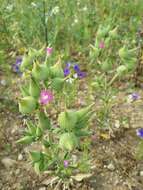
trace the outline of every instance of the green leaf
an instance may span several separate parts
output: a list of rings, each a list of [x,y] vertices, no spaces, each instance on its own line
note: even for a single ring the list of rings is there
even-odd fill
[[[75,133],[75,135],[79,137],[90,136],[92,133],[90,131],[84,130],[85,131],[81,130],[76,130]]]
[[[50,118],[49,120],[48,116],[46,116],[44,112],[43,113],[42,111],[38,113],[39,125],[41,128],[45,130],[46,129],[50,129],[51,127]]]
[[[36,134],[36,127],[31,121],[27,121],[26,124],[27,124],[28,132],[29,133],[33,136],[37,135]]]
[[[40,89],[36,81],[32,78],[31,77],[29,89],[29,94],[33,97],[38,98],[40,94]]]
[[[36,132],[36,136],[40,138],[43,134],[43,130],[39,127],[37,127]]]
[[[30,157],[33,162],[37,162],[40,161],[42,155],[41,152],[32,151],[31,153],[30,151]]]
[[[143,158],[143,141],[142,139],[141,142],[140,141],[137,147],[136,154],[137,159],[142,160]]]
[[[34,162],[34,167],[35,171],[39,176],[40,172],[40,162],[36,162],[35,164]]]
[[[20,89],[21,93],[23,97],[28,96],[29,96],[28,88],[28,84],[27,86],[21,86]]]
[[[34,137],[32,136],[26,136],[22,138],[17,141],[17,143],[25,144],[29,144],[33,142],[34,141]]]

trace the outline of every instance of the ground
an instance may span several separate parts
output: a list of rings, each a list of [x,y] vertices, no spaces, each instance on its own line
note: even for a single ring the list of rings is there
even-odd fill
[[[92,165],[93,173],[92,177],[81,182],[72,187],[73,190],[95,190],[143,190],[143,161],[136,159],[136,148],[139,141],[136,135],[136,129],[142,127],[143,119],[143,109],[142,99],[132,103],[128,103],[126,100],[128,93],[125,86],[117,95],[116,98],[116,103],[113,108],[113,117],[116,116],[115,120],[115,129],[110,137],[106,131],[101,132],[97,128],[96,123],[97,122],[93,121],[92,128],[95,132],[95,136],[92,141],[91,150]],[[0,123],[0,171],[0,189],[5,190],[48,190],[52,189],[48,186],[45,186],[44,181],[50,178],[48,174],[44,174],[40,176],[36,175],[28,159],[26,148],[20,145],[17,145],[16,142],[19,138],[23,132],[24,128],[22,124],[22,116],[18,113],[16,101],[13,98],[16,91],[16,85],[13,85],[13,87],[10,91],[11,95],[11,99],[6,99],[5,93],[9,93],[9,89],[7,83],[6,85],[2,83],[0,89],[1,93],[0,100],[1,98]],[[128,122],[118,123],[119,118],[126,118]],[[137,89],[141,97],[143,97],[142,89]],[[6,78],[3,77],[5,76],[1,76],[1,81]]]

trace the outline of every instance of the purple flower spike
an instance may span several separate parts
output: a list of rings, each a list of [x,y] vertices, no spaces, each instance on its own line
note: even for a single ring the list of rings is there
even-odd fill
[[[76,72],[80,72],[80,69],[78,65],[76,65],[78,64],[74,65],[74,69]]]
[[[54,99],[53,94],[50,90],[42,90],[40,94],[40,101],[39,99],[40,104],[45,105],[46,105],[52,101],[53,101],[53,97]]]
[[[70,73],[70,69],[66,67],[64,70],[64,75],[65,77],[69,75]]]
[[[69,165],[69,161],[68,160],[64,160],[64,166],[66,169]]]
[[[79,78],[81,79],[86,77],[86,73],[85,72],[81,72],[81,71],[77,73]]]
[[[139,136],[141,138],[143,138],[143,128],[139,128],[141,129],[137,129],[136,133],[138,137]]]
[[[140,95],[137,93],[132,93],[131,96],[132,100],[135,100],[133,101],[140,99]]]

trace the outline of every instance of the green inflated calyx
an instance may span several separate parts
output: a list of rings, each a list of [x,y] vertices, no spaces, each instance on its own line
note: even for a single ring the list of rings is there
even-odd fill
[[[45,115],[45,113],[41,111],[41,112],[38,113],[39,126],[43,129],[45,130],[46,129],[50,129],[51,127],[50,118],[49,120],[48,116]]]
[[[61,128],[68,129],[70,129],[71,131],[72,127],[73,129],[77,121],[77,115],[75,111],[73,111],[69,110],[69,111],[62,112],[60,113],[58,118],[58,122]]]
[[[71,151],[78,146],[78,138],[73,134],[75,133],[65,133],[61,135],[59,143],[59,147],[63,149],[65,149]]]
[[[61,63],[61,59],[59,59],[57,63],[55,65],[51,66],[50,71],[51,77],[53,78],[57,77],[58,78],[64,78],[64,74]]]
[[[40,80],[47,80],[49,77],[49,69],[46,64],[40,64],[37,62],[35,62],[32,70],[32,75],[35,79]]]
[[[77,119],[76,128],[78,128],[79,129],[87,127],[88,122],[91,117],[93,113],[92,108],[94,105],[95,104],[92,104],[88,106],[79,110],[76,112],[78,120]]]
[[[32,60],[31,57],[27,55],[26,54],[23,58],[20,68],[20,69],[22,72],[26,69],[32,67],[33,58]]]
[[[121,59],[129,59],[133,58],[136,54],[136,49],[130,49],[130,50],[125,46],[123,46],[120,50],[119,48],[119,52],[118,52]]]
[[[38,98],[40,94],[40,89],[36,81],[32,78],[30,80],[29,93],[30,95],[36,98]]]
[[[64,83],[65,80],[62,78],[54,78],[51,83],[51,86],[53,90],[60,91],[62,90]]]
[[[29,96],[26,97],[22,98],[21,98],[19,102],[19,111],[23,114],[27,114],[32,112],[36,109],[36,105],[37,105],[36,101],[33,97]]]
[[[26,85],[28,86],[24,85],[20,87],[20,90],[23,97],[31,95],[29,93],[28,85]]]

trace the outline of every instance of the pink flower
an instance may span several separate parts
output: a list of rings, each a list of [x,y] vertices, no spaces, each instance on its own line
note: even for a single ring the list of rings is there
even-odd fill
[[[53,48],[51,47],[47,47],[47,49],[46,50],[48,55],[51,55],[53,51]]]
[[[99,48],[101,49],[105,48],[105,44],[102,40],[99,44]]]
[[[46,105],[47,104],[51,102],[52,100],[53,102],[53,93],[49,90],[42,90],[40,94],[40,101],[39,99],[40,104]]]
[[[64,160],[64,166],[66,169],[69,165],[69,161],[68,160]]]

